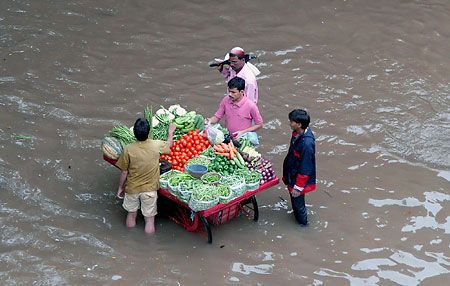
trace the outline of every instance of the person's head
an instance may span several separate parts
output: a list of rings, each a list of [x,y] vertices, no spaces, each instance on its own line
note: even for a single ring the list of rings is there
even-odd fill
[[[238,47],[234,47],[229,53],[229,58],[230,66],[235,72],[239,72],[243,67],[245,64],[245,52],[242,48]]]
[[[239,77],[235,77],[231,79],[227,82],[228,88],[228,94],[230,98],[231,98],[233,102],[238,102],[245,94],[244,95],[245,84],[245,80]]]
[[[300,109],[295,109],[290,112],[288,116],[290,122],[290,126],[292,130],[297,131],[304,130],[308,127],[310,122],[310,117],[306,110]]]
[[[134,134],[137,140],[139,141],[143,141],[147,140],[150,130],[150,125],[146,118],[138,118],[135,123],[133,129]]]

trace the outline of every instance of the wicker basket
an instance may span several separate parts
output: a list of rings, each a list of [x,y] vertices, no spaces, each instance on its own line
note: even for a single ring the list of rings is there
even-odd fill
[[[219,200],[218,196],[216,199],[209,201],[200,201],[196,199],[193,197],[191,197],[188,204],[190,208],[194,211],[200,211],[205,210],[214,206],[218,204]]]

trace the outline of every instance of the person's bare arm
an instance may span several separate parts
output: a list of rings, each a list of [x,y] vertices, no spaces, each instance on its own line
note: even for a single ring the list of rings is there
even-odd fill
[[[232,135],[236,138],[238,138],[244,134],[248,132],[256,131],[257,130],[263,127],[263,123],[259,124],[256,124],[246,129],[235,132]]]
[[[176,128],[176,125],[171,123],[169,126],[168,135],[168,140],[167,140],[169,144],[169,147],[172,147],[174,139],[173,141],[173,138],[174,132]]]
[[[215,116],[213,116],[209,118],[206,118],[204,122],[206,125],[209,124],[214,124],[218,123],[220,119],[219,119]]]
[[[121,199],[124,197],[124,186],[128,175],[128,171],[122,171],[120,176],[119,183],[119,187],[117,193],[117,197]]]

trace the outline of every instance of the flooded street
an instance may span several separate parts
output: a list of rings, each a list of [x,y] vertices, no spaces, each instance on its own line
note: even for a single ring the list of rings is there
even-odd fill
[[[428,1],[347,0],[287,1],[44,1],[17,0],[0,2],[0,285],[403,285],[445,285],[450,277],[450,64],[450,2],[442,0]],[[258,151],[273,163],[279,177],[290,137],[287,113],[295,108],[305,108],[310,112],[316,140],[318,190],[306,195],[310,226],[302,229],[295,223],[287,192],[282,183],[258,194],[259,222],[254,222],[243,216],[213,229],[213,244],[208,244],[204,236],[189,232],[165,217],[156,217],[157,232],[153,237],[144,234],[142,217],[134,230],[124,226],[125,213],[116,195],[120,172],[102,159],[101,139],[114,125],[125,124],[131,126],[147,105],[157,108],[177,103],[206,116],[214,114],[226,89],[225,80],[208,63],[237,45],[259,57],[253,63],[260,69],[258,105],[265,122]]]

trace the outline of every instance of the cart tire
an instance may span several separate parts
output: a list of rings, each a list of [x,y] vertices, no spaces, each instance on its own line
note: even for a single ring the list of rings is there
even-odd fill
[[[259,217],[259,213],[258,206],[256,199],[257,198],[253,195],[241,203],[241,207],[242,213],[243,213],[249,218],[251,218],[253,215],[253,221],[258,221]]]
[[[255,196],[252,196],[251,199],[253,207],[254,212],[254,216],[253,219],[255,222],[258,221],[259,217],[259,211],[257,201]]]
[[[207,232],[208,239],[208,243],[212,244],[212,234],[211,227],[207,219],[208,218],[202,217],[204,216],[199,216],[201,221],[202,221],[205,228],[206,234]]]
[[[188,232],[193,232],[197,230],[198,226],[198,217],[199,217],[196,212],[190,211],[190,213],[189,217],[187,221],[191,222],[190,223],[185,225],[186,230],[190,231]]]

